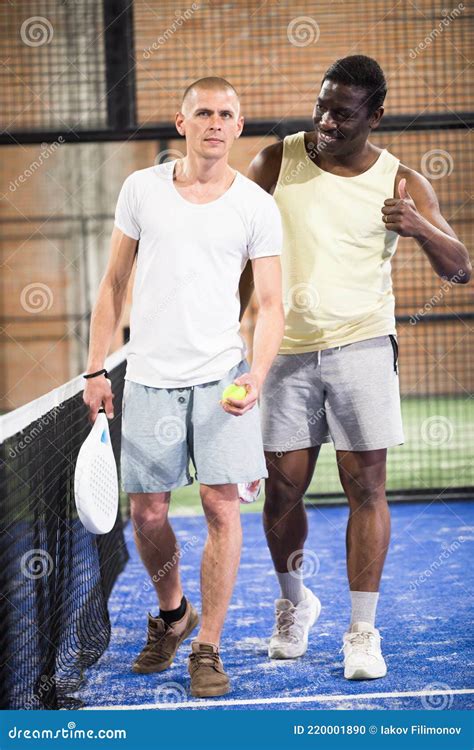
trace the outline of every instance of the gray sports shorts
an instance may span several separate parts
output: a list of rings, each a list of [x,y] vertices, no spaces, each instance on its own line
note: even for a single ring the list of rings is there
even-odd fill
[[[398,371],[398,345],[395,337],[388,335],[318,352],[277,356],[265,382],[261,398],[261,409],[264,449],[269,452],[282,453],[318,445],[332,440],[336,450],[351,451],[363,451],[387,448],[404,442],[401,414]]]
[[[163,492],[193,483],[189,468],[190,460],[195,467],[195,480],[205,484],[235,484],[267,477],[261,434],[259,408],[257,404],[242,416],[236,417],[225,412],[219,402],[224,388],[249,369],[247,362],[243,360],[220,380],[184,388],[172,389],[148,387],[129,380],[125,380],[122,414],[121,479],[123,491],[130,493]]]

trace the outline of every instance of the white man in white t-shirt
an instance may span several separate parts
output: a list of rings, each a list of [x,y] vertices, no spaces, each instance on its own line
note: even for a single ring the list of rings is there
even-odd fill
[[[224,695],[230,687],[219,653],[220,638],[239,563],[241,542],[238,484],[267,476],[257,402],[260,391],[281,342],[284,324],[280,272],[281,227],[279,211],[270,195],[228,165],[229,150],[244,128],[238,96],[227,80],[212,77],[198,80],[186,90],[176,121],[177,131],[186,138],[187,155],[182,159],[136,171],[125,180],[118,199],[109,260],[92,316],[85,398],[93,422],[102,403],[109,418],[113,416],[113,394],[103,366],[126,299],[127,284],[135,261],[136,267],[123,405],[121,471],[123,489],[129,493],[137,547],[155,587],[160,607],[159,616],[148,615],[148,641],[132,667],[138,673],[161,672],[170,666],[179,646],[198,624],[198,613],[183,594],[178,563],[181,555],[168,515],[171,490],[192,483],[188,462],[194,463],[208,529],[201,570],[202,617],[189,660],[192,696],[201,697]],[[258,308],[251,369],[247,364],[245,344],[239,330],[239,279],[247,260],[251,260]],[[222,400],[223,388],[232,383],[244,386],[247,394],[243,400]]]

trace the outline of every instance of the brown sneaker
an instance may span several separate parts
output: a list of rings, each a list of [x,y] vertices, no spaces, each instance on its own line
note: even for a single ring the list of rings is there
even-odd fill
[[[162,618],[148,615],[148,632],[147,643],[132,665],[132,672],[145,674],[165,671],[172,664],[179,646],[191,633],[197,625],[199,620],[198,613],[188,600],[186,610],[182,618],[170,625],[166,624]]]
[[[212,697],[224,695],[230,691],[230,684],[229,679],[224,670],[222,661],[219,656],[219,652],[218,647],[213,644],[195,641],[192,641],[192,652],[189,658],[189,663],[188,667],[191,678],[191,695],[195,697]]]

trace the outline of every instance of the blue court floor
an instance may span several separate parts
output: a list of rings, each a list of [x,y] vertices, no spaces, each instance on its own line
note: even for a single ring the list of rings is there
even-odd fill
[[[383,680],[352,682],[343,679],[340,646],[350,613],[345,568],[344,537],[348,508],[341,506],[308,510],[310,525],[306,584],[318,594],[323,606],[321,617],[312,631],[306,657],[296,661],[270,661],[266,654],[266,642],[272,628],[274,600],[278,593],[259,513],[243,515],[244,545],[239,575],[228,615],[221,648],[223,661],[232,681],[232,692],[221,698],[202,700],[190,698],[186,659],[190,641],[183,643],[171,668],[160,675],[134,675],[129,668],[145,640],[147,610],[157,613],[155,596],[134,546],[130,525],[125,529],[131,558],[116,584],[110,600],[112,631],[110,646],[100,660],[87,671],[85,685],[77,695],[88,708],[174,708],[271,709],[468,709],[474,706],[474,681],[472,675],[472,565],[474,502],[435,503],[392,505],[392,540],[386,564],[377,618],[389,672]],[[199,563],[205,536],[205,524],[203,516],[173,517],[172,521],[182,546],[182,573],[187,596],[199,607]]]

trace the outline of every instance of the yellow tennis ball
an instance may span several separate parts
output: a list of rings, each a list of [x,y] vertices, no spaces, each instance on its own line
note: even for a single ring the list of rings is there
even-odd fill
[[[246,398],[247,392],[246,387],[233,384],[229,384],[224,390],[222,396],[222,400],[224,401],[230,398],[234,400],[242,400]]]

